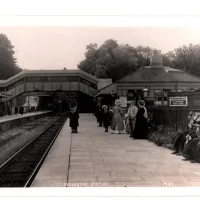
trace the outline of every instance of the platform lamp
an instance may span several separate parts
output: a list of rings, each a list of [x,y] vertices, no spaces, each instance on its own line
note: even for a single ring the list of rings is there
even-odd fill
[[[143,93],[144,98],[147,99],[148,93],[149,93],[149,89],[145,87],[142,91]]]
[[[110,95],[111,93],[112,106],[113,106],[116,99],[116,93],[114,91],[111,91]]]

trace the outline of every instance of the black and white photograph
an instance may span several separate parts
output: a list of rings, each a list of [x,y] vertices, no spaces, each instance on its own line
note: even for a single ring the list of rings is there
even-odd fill
[[[200,187],[200,26],[122,26],[62,25],[31,26],[19,25],[0,25],[0,188],[20,188],[29,187],[33,188],[54,187],[58,188],[85,187],[130,187],[134,188],[145,187]]]

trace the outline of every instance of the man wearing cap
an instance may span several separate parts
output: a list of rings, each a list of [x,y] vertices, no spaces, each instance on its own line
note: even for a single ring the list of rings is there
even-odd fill
[[[134,128],[135,128],[136,119],[136,115],[138,111],[138,109],[135,105],[135,101],[133,100],[131,100],[130,103],[130,107],[127,114],[129,121],[130,133],[130,137],[133,137]]]

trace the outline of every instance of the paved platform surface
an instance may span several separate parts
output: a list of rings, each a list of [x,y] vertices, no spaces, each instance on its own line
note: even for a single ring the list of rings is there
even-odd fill
[[[176,186],[200,186],[200,164],[183,161],[181,156],[172,155],[170,150],[162,147],[158,147],[152,143],[145,140],[136,140],[130,139],[128,135],[121,135],[106,133],[103,128],[97,126],[94,116],[90,115],[80,115],[80,123],[79,134],[71,134],[68,123],[70,122],[67,121],[49,153],[41,169],[33,182],[32,187],[61,187],[70,186],[74,187],[81,186],[98,186],[103,187],[128,186],[126,187],[138,186],[143,187],[150,186],[154,187],[165,186],[171,187]]]
[[[0,118],[0,123],[3,122],[12,120],[22,118],[36,115],[50,112],[48,111],[38,111],[36,112],[26,113],[22,115],[20,114],[13,115],[9,115],[1,117]]]

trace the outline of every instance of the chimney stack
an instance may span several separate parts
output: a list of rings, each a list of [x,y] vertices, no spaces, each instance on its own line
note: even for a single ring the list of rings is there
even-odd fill
[[[163,66],[163,62],[161,53],[160,49],[159,51],[157,50],[153,50],[152,53],[150,60],[150,66],[153,67],[162,67]]]

